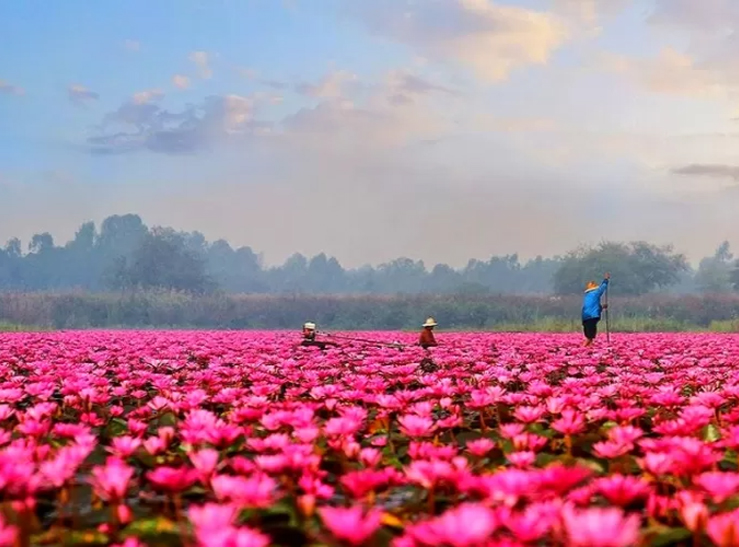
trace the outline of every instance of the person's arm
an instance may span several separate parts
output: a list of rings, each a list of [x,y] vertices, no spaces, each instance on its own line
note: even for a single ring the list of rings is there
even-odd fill
[[[599,297],[603,295],[607,289],[609,282],[610,278],[610,274],[606,273],[602,282],[598,289],[598,295]]]

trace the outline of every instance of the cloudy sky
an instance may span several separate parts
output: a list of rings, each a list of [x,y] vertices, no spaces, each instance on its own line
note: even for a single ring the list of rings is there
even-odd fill
[[[170,225],[262,250],[268,263],[279,263],[292,252],[333,254],[348,267],[402,256],[462,266],[469,258],[516,252],[524,257],[557,254],[579,244],[608,239],[641,239],[674,245],[695,260],[710,252],[725,238],[739,246],[739,3],[735,0],[240,0],[130,0],[46,2],[31,0],[0,3],[0,239],[48,231],[64,242],[81,222],[127,212],[138,212],[149,225]]]

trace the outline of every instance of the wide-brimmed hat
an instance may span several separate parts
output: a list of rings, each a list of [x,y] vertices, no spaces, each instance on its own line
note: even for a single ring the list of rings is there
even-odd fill
[[[433,317],[429,317],[426,321],[422,326],[425,327],[433,327],[437,326],[437,324]]]
[[[314,330],[315,330],[316,326],[314,323],[310,322],[306,322],[303,327],[305,328],[303,329]]]

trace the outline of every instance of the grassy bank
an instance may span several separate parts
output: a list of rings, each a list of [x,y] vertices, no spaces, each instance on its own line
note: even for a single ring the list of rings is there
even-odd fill
[[[27,325],[0,321],[0,332],[24,332],[47,331],[51,329],[48,327],[40,327],[31,325]]]
[[[344,296],[296,295],[274,296],[250,295],[225,295],[201,297],[172,293],[91,294],[0,293],[0,330],[137,328],[152,329],[233,329],[298,330],[304,321],[316,321],[320,328],[331,330],[417,330],[428,315],[436,317],[442,330],[467,331],[579,332],[581,328],[579,318],[581,299],[577,296],[563,298],[522,296]],[[654,295],[640,298],[611,298],[611,329],[615,332],[671,332],[692,331],[739,332],[739,296],[683,296]]]

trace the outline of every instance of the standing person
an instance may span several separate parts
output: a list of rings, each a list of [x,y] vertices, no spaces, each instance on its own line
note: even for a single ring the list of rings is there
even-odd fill
[[[419,345],[425,349],[427,349],[430,347],[435,347],[438,345],[433,334],[433,330],[437,325],[433,317],[429,317],[426,321],[422,326],[422,330],[420,334]]]
[[[601,318],[602,311],[606,308],[601,302],[601,298],[607,289],[610,277],[610,273],[606,273],[601,284],[599,285],[592,281],[588,282],[584,295],[582,310],[582,317],[583,331],[586,338],[584,346],[591,346],[597,334],[597,325]]]

